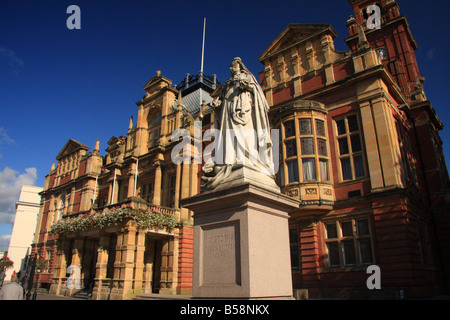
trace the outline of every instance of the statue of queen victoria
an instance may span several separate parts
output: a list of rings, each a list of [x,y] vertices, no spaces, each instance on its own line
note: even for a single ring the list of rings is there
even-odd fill
[[[246,68],[240,58],[235,58],[230,66],[231,76],[222,88],[219,96],[209,104],[214,109],[215,115],[213,148],[210,157],[203,166],[203,172],[201,190],[205,191],[217,189],[218,186],[228,186],[232,184],[249,182],[279,191],[274,175],[277,169],[274,164],[278,157],[273,157],[272,140],[268,114],[269,108],[262,89],[252,73]],[[278,139],[278,134],[274,139]],[[278,148],[274,150],[278,153]]]

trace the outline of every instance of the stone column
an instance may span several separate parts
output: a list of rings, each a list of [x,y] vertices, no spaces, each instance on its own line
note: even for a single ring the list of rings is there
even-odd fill
[[[127,197],[129,198],[134,196],[135,179],[136,169],[136,163],[132,163],[129,171],[128,178],[128,184]]]
[[[153,198],[152,202],[154,206],[155,205],[159,206],[161,203],[161,191],[162,175],[161,164],[159,160],[156,160],[154,164],[155,168],[155,172],[154,189]]]
[[[118,202],[118,197],[119,193],[118,186],[118,180],[120,176],[118,173],[116,168],[115,167],[111,173],[112,174],[110,178],[109,176],[109,183],[108,200],[108,204],[113,204]],[[116,177],[116,179],[114,179],[114,177],[115,175]],[[114,191],[114,195],[113,193]]]
[[[182,166],[181,190],[181,199],[189,198],[190,194],[190,164],[186,163],[183,163]],[[181,222],[182,221],[187,221],[189,218],[189,212],[190,211],[185,208],[181,208],[180,213]]]
[[[136,254],[136,233],[137,231],[133,221],[128,221],[123,229],[122,233],[118,235],[116,250],[116,259],[114,273],[113,288],[111,291],[111,299],[114,300],[130,299],[134,293],[133,289],[134,279],[134,273]],[[142,278],[141,280],[141,288],[142,286]]]
[[[180,164],[176,164],[176,175],[175,180],[176,178],[175,186],[174,205],[175,208],[179,208],[180,193],[181,177],[181,166]]]
[[[57,246],[55,261],[55,265],[53,273],[52,285],[51,285],[49,293],[52,295],[60,295],[65,284],[66,274],[67,265],[65,252],[69,251],[70,242],[63,240],[59,240]]]
[[[121,258],[122,266],[121,277],[123,281],[123,295],[126,300],[132,292],[134,272],[135,256],[136,232],[136,228],[129,222],[128,225],[123,236],[123,242],[121,250],[122,252],[122,260]]]
[[[140,230],[136,234],[136,242],[135,263],[134,290],[134,294],[141,294],[143,291],[143,283],[144,263],[145,241],[145,231]]]
[[[123,280],[122,269],[123,265],[122,260],[122,249],[124,234],[122,229],[117,235],[116,248],[115,255],[114,268],[113,279],[111,279],[112,283],[111,293],[110,298],[112,300],[121,300],[123,297],[122,291],[123,285]]]
[[[105,279],[107,275],[107,268],[109,253],[110,236],[102,236],[99,240],[99,246],[97,252],[97,259],[95,281],[95,285],[93,291],[93,300],[100,300],[107,299],[109,293],[103,293],[103,279]]]
[[[80,267],[81,269],[81,260],[83,253],[83,251],[84,239],[75,239],[74,243],[74,247],[72,250],[72,258],[71,265],[76,265]]]
[[[75,239],[74,242],[74,246],[72,250],[72,254],[71,265],[78,266],[80,269],[80,277],[79,282],[80,280],[80,286],[83,287],[82,270],[82,259],[83,255],[84,239],[80,238],[82,239]],[[68,291],[69,295],[70,295],[76,291],[78,289],[72,289]]]

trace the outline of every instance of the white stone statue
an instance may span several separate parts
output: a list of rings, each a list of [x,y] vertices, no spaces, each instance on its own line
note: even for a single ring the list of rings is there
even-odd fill
[[[219,96],[209,105],[215,109],[215,121],[214,148],[210,160],[203,166],[202,191],[213,190],[219,186],[224,187],[226,182],[235,183],[248,182],[249,179],[260,184],[279,190],[275,183],[274,176],[274,166],[272,156],[272,143],[270,126],[268,116],[269,107],[261,87],[253,75],[245,66],[240,58],[235,58],[230,66],[231,76],[222,88]]]

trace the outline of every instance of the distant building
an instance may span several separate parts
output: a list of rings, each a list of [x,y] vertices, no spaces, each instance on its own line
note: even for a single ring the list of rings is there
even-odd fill
[[[406,18],[401,15],[396,0],[349,0],[356,16],[347,20],[350,37],[344,39],[351,50],[337,52],[334,47],[335,30],[328,24],[289,24],[259,58],[265,69],[258,75],[271,110],[269,114],[273,127],[280,130],[280,169],[276,177],[282,192],[301,201],[299,208],[291,214],[289,225],[293,285],[296,293],[313,297],[414,297],[440,293],[448,289],[450,264],[450,183],[439,134],[443,125],[425,94],[414,51],[417,47]],[[192,212],[180,207],[180,200],[198,193],[202,164],[172,163],[170,154],[178,141],[171,141],[174,129],[185,128],[193,137],[196,129],[193,122],[202,120],[202,131],[214,125],[214,113],[205,105],[221,91],[215,77],[206,77],[201,73],[193,77],[188,74],[179,86],[158,73],[144,86],[145,96],[137,102],[138,115],[136,124],[131,120],[126,134],[109,139],[105,157],[100,156],[98,143],[91,154],[84,144],[70,139],[57,156],[58,163],[46,177],[34,250],[50,262],[49,269],[40,276],[41,285],[54,294],[71,294],[67,286],[67,267],[74,264],[81,269],[83,287],[92,288],[94,299],[122,299],[143,293],[190,293],[192,286]],[[147,206],[174,218],[178,225],[169,231],[163,227],[141,228],[134,219],[125,219],[116,224],[82,228],[88,224],[88,212],[130,206]],[[369,290],[366,285],[369,265],[379,265],[381,272],[381,290]],[[377,5],[380,10],[380,29],[368,27],[368,5]],[[69,222],[57,232],[51,233],[52,224],[59,221]],[[198,144],[191,144],[191,156],[196,156]]]
[[[40,197],[39,193],[44,189],[40,187],[23,185],[21,189],[19,197],[19,201],[16,202],[16,211],[13,229],[8,250],[8,258],[14,262],[14,267],[7,270],[5,280],[8,281],[13,273],[25,270],[28,262],[28,257],[31,252],[31,247],[38,217],[40,205]]]

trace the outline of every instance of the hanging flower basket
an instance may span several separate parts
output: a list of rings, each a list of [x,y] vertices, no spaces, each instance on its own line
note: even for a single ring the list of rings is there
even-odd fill
[[[14,262],[7,257],[3,257],[5,258],[0,259],[0,273],[2,273],[8,269],[14,266]]]
[[[54,234],[61,234],[69,232],[75,232],[86,231],[90,229],[102,229],[111,226],[116,225],[125,219],[129,218],[135,221],[140,228],[148,228],[172,230],[176,225],[176,219],[172,216],[158,211],[154,208],[132,208],[130,205],[122,207],[115,207],[98,212],[94,212],[83,214],[73,218],[67,218],[60,220],[52,225],[50,232]]]

